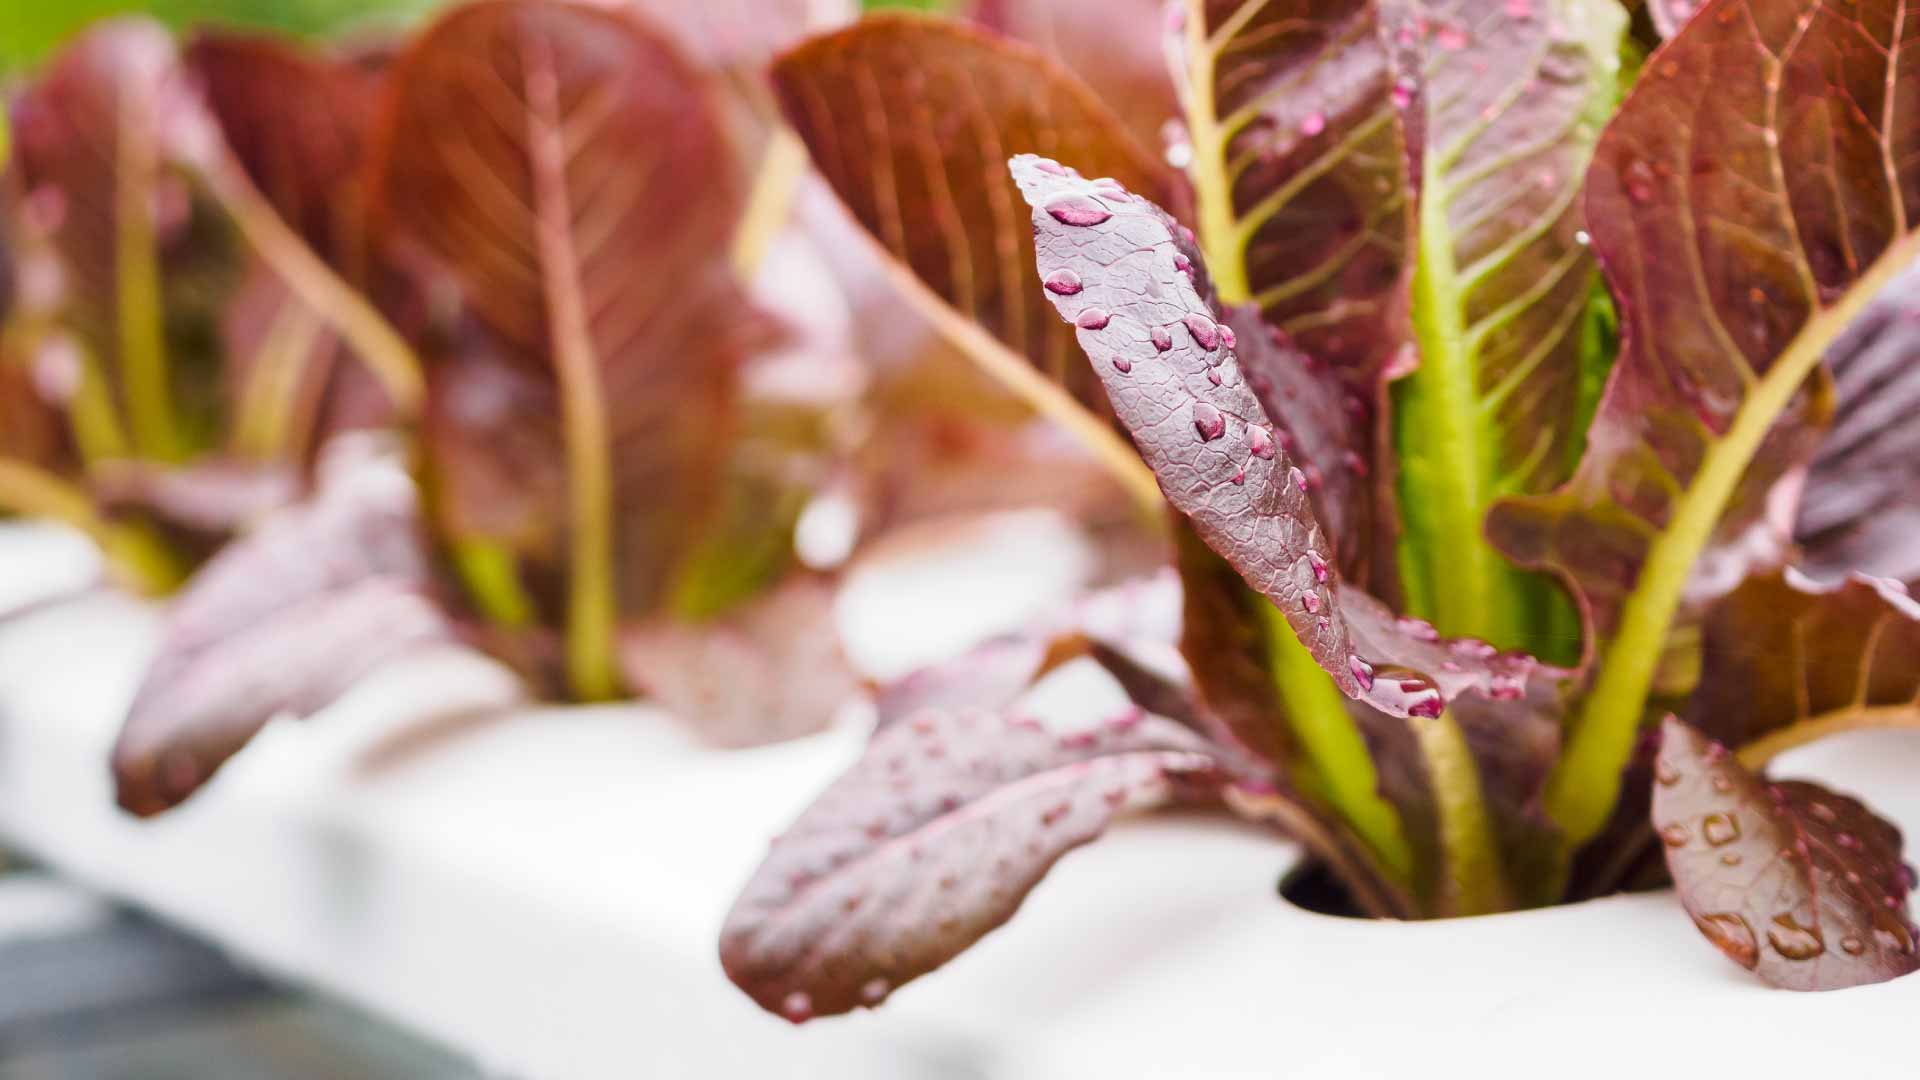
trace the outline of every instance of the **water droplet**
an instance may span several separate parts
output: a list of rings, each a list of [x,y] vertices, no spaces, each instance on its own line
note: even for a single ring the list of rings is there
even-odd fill
[[[1742,856],[1736,852],[1729,852],[1721,855],[1719,860],[1722,865],[1729,867],[1736,867],[1740,865],[1742,861]]]
[[[1195,429],[1202,441],[1213,441],[1225,433],[1225,418],[1214,406],[1205,402],[1196,402],[1193,408],[1192,416]]]
[[[1043,283],[1045,288],[1056,295],[1067,296],[1075,295],[1082,291],[1083,285],[1079,275],[1072,270],[1063,268],[1048,275]]]
[[[1177,225],[1177,234],[1181,242],[1187,246],[1192,247],[1196,246],[1196,238],[1192,229],[1184,224]]]
[[[1677,848],[1685,846],[1691,837],[1684,825],[1677,823],[1671,823],[1660,828],[1659,832],[1662,840],[1667,846]]]
[[[1237,337],[1233,329],[1225,324],[1219,324],[1218,329],[1222,346],[1228,349],[1234,349],[1237,345]]]
[[[1119,201],[1127,201],[1130,197],[1130,192],[1114,178],[1104,176],[1093,179],[1090,183],[1098,192],[1101,196]]]
[[[1322,608],[1322,603],[1317,593],[1312,591],[1307,591],[1302,594],[1302,605],[1309,614],[1318,614]]]
[[[1036,169],[1047,174],[1057,176],[1066,176],[1068,171],[1059,162],[1045,158],[1034,158],[1033,164]]]
[[[1758,942],[1752,929],[1741,915],[1730,913],[1712,913],[1695,918],[1696,926],[1711,942],[1742,966],[1750,970],[1756,967],[1758,960]]]
[[[1905,921],[1893,912],[1874,909],[1871,916],[1873,937],[1876,945],[1882,950],[1903,953],[1912,953],[1916,947],[1916,941],[1911,928]]]
[[[1242,486],[1245,482],[1246,476],[1244,468],[1238,470],[1230,479],[1231,483],[1237,486]]]
[[[1735,788],[1732,778],[1723,773],[1715,773],[1710,778],[1710,785],[1714,791],[1724,794],[1729,793]]]
[[[1326,120],[1325,115],[1317,110],[1306,115],[1301,121],[1299,129],[1302,134],[1308,137],[1317,136],[1325,130]]]
[[[1110,210],[1097,200],[1082,194],[1075,193],[1057,197],[1046,204],[1046,212],[1056,220],[1068,226],[1083,227],[1098,225],[1110,219],[1112,215]]]
[[[1081,311],[1075,321],[1079,328],[1090,330],[1102,330],[1110,323],[1110,314],[1101,308],[1089,307]]]
[[[1818,930],[1800,925],[1790,913],[1782,913],[1773,918],[1767,934],[1769,944],[1782,956],[1790,960],[1800,961],[1807,960],[1819,955],[1825,951],[1825,944]]]
[[[1740,839],[1741,831],[1737,816],[1732,813],[1715,812],[1706,816],[1702,822],[1702,834],[1710,845],[1718,847]]]
[[[1414,93],[1412,85],[1404,80],[1396,81],[1391,91],[1391,98],[1396,108],[1403,109],[1409,108],[1412,104]]]
[[[1074,750],[1090,749],[1097,744],[1098,733],[1089,728],[1060,735],[1057,741],[1061,749]]]
[[[1663,757],[1655,759],[1655,780],[1663,786],[1670,787],[1681,779],[1681,774],[1672,763]]]
[[[889,981],[885,978],[877,976],[868,980],[861,988],[861,1000],[870,1007],[876,1006],[883,1002],[890,992],[891,988]]]
[[[1430,623],[1418,618],[1410,616],[1403,616],[1397,620],[1397,627],[1404,634],[1417,640],[1430,642],[1439,641],[1439,634],[1436,628]]]
[[[811,998],[806,992],[797,990],[786,995],[782,1002],[780,1012],[783,1017],[795,1024],[803,1023],[813,1016],[813,1008]]]
[[[1316,582],[1324,584],[1329,580],[1330,574],[1329,565],[1323,556],[1316,551],[1311,549],[1306,552],[1306,557]]]
[[[1129,373],[1132,369],[1132,362],[1123,356],[1114,356],[1111,361],[1114,368],[1119,372],[1123,374]]]
[[[1497,654],[1497,649],[1487,642],[1471,638],[1462,638],[1450,642],[1449,647],[1455,654],[1474,659],[1489,659]]]
[[[1678,62],[1670,58],[1659,64],[1659,72],[1664,77],[1671,78],[1679,75],[1679,67]]]
[[[1210,384],[1217,387],[1222,385],[1223,380],[1218,368],[1210,368],[1207,373]]]
[[[1114,788],[1106,791],[1103,795],[1103,799],[1108,807],[1116,809],[1123,805],[1126,800],[1127,793],[1125,788]]]
[[[1574,237],[1576,243],[1581,246],[1588,246],[1591,242],[1590,234],[1584,230],[1577,230]]]
[[[1349,669],[1353,677],[1363,691],[1371,690],[1374,684],[1374,672],[1372,666],[1356,654],[1349,656],[1348,663]]]
[[[1217,325],[1203,315],[1195,313],[1184,317],[1183,322],[1196,343],[1209,352],[1215,350],[1219,343],[1219,335]]]
[[[1835,840],[1836,844],[1842,848],[1851,850],[1858,846],[1858,841],[1852,834],[1845,832],[1841,832],[1836,835]]]
[[[1106,722],[1108,729],[1115,734],[1124,734],[1132,731],[1141,725],[1144,719],[1144,710],[1137,706],[1131,706],[1109,718]]]
[[[1308,482],[1303,472],[1298,467],[1293,467],[1289,469],[1289,480],[1299,491],[1304,493],[1308,491]]]
[[[1863,941],[1856,936],[1848,935],[1841,939],[1841,949],[1850,956],[1859,956],[1864,952],[1865,946]]]
[[[1070,803],[1062,802],[1053,805],[1042,812],[1039,819],[1042,827],[1051,827],[1067,816],[1071,809]]]
[[[1635,159],[1626,166],[1624,178],[1627,192],[1630,199],[1637,203],[1648,203],[1653,197],[1654,191],[1652,170],[1644,160]]]
[[[1264,427],[1257,425],[1248,425],[1247,432],[1249,450],[1256,457],[1270,461],[1275,455],[1275,445],[1271,433]]]
[[[1409,716],[1424,718],[1437,718],[1444,710],[1444,700],[1436,689],[1429,688],[1419,696],[1407,707]]]
[[[1520,677],[1502,672],[1493,676],[1489,684],[1488,694],[1492,699],[1509,701],[1521,698],[1524,693],[1524,686]]]
[[[1192,269],[1192,263],[1188,256],[1181,252],[1175,251],[1172,261],[1176,271],[1183,273],[1190,273]]]
[[[1343,454],[1342,461],[1344,466],[1357,477],[1366,477],[1369,473],[1369,468],[1365,460],[1356,451],[1348,450]]]
[[[1837,820],[1837,816],[1830,806],[1823,802],[1814,801],[1808,804],[1808,809],[1810,814],[1817,819],[1825,823],[1832,824]]]
[[[1150,340],[1157,351],[1164,352],[1170,350],[1172,346],[1171,336],[1166,328],[1155,326],[1150,332]]]

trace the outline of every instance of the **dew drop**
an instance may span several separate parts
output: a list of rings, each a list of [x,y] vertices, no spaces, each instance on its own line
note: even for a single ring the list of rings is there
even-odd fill
[[[1237,346],[1237,336],[1230,326],[1223,324],[1219,324],[1218,329],[1222,346],[1231,350]]]
[[[1082,227],[1097,225],[1109,220],[1113,214],[1102,203],[1088,196],[1076,193],[1060,196],[1047,203],[1045,208],[1048,214],[1061,223],[1069,226]]]
[[[1696,918],[1696,926],[1713,944],[1742,966],[1750,970],[1758,965],[1758,943],[1752,928],[1740,915],[1733,913],[1712,913]]]
[[[1814,801],[1807,806],[1810,814],[1822,822],[1830,824],[1837,820],[1837,816],[1830,806],[1823,802]]]
[[[1304,493],[1308,491],[1308,485],[1307,480],[1303,472],[1298,467],[1293,467],[1289,469],[1289,480],[1299,491]]]
[[[1659,831],[1662,840],[1667,846],[1676,848],[1683,847],[1689,842],[1690,835],[1685,826],[1678,823],[1672,823],[1662,827]]]
[[[1209,352],[1215,350],[1219,343],[1219,335],[1217,325],[1203,315],[1195,313],[1185,316],[1183,322],[1196,343]]]
[[[1581,246],[1589,246],[1591,242],[1590,234],[1584,230],[1577,230],[1574,237],[1576,243]]]
[[[1318,614],[1322,608],[1322,603],[1317,593],[1312,591],[1302,593],[1302,605],[1309,614]]]
[[[1110,323],[1110,314],[1101,308],[1089,307],[1081,311],[1075,321],[1079,328],[1090,330],[1102,330]]]
[[[813,1014],[812,998],[806,992],[797,990],[788,994],[783,1000],[781,1006],[781,1015],[792,1023],[802,1023],[811,1018]]]
[[[1738,840],[1742,836],[1737,816],[1731,813],[1716,812],[1706,816],[1702,822],[1702,834],[1710,845],[1718,847]]]
[[[1363,691],[1371,690],[1374,684],[1374,672],[1372,666],[1356,654],[1349,656],[1348,663],[1349,669],[1353,677]]]
[[[1244,468],[1238,470],[1230,479],[1231,483],[1237,486],[1242,486],[1245,482],[1246,476]]]
[[[1195,429],[1202,441],[1212,441],[1222,436],[1225,430],[1225,418],[1214,406],[1205,402],[1196,402],[1193,408],[1193,422]]]
[[[1190,273],[1192,268],[1192,263],[1188,256],[1181,252],[1176,251],[1173,256],[1173,264],[1176,271],[1183,273]]]
[[[1723,865],[1729,867],[1736,867],[1740,865],[1742,861],[1742,856],[1736,852],[1729,852],[1721,855],[1719,862]]]
[[[1628,164],[1625,171],[1625,181],[1627,194],[1632,201],[1643,204],[1652,200],[1654,192],[1652,170],[1644,160],[1636,159]]]
[[[1865,946],[1861,938],[1849,935],[1842,938],[1840,943],[1842,951],[1851,956],[1859,956],[1864,952]]]
[[[1516,675],[1501,673],[1493,676],[1490,681],[1488,695],[1495,700],[1511,701],[1521,698],[1524,692],[1522,680]]]
[[[1654,768],[1656,781],[1663,786],[1670,787],[1681,779],[1681,775],[1672,763],[1663,757],[1656,758]]]
[[[1301,121],[1299,130],[1304,135],[1308,137],[1318,136],[1326,129],[1326,119],[1323,113],[1316,111],[1308,114]]]
[[[883,1002],[891,990],[891,986],[887,979],[880,977],[874,977],[866,982],[861,989],[861,1000],[870,1007],[876,1006]]]
[[[1396,108],[1405,109],[1411,106],[1413,98],[1413,89],[1409,82],[1404,81],[1396,81],[1391,91],[1391,98]]]
[[[1123,374],[1130,373],[1133,365],[1130,360],[1123,356],[1114,356],[1111,361],[1114,368],[1119,372]]]
[[[1471,638],[1463,638],[1452,641],[1449,645],[1450,650],[1456,654],[1473,659],[1489,659],[1497,654],[1497,649],[1487,642]]]
[[[1034,167],[1040,171],[1055,176],[1067,176],[1067,170],[1059,162],[1045,158],[1036,158],[1033,162]]]
[[[1222,385],[1222,376],[1217,368],[1210,368],[1207,373],[1210,384],[1217,387]]]
[[[1264,427],[1257,425],[1248,425],[1247,432],[1249,450],[1254,456],[1266,460],[1271,460],[1275,455],[1275,444],[1271,433]]]
[[[1817,930],[1800,925],[1790,913],[1782,913],[1773,918],[1767,934],[1768,942],[1777,953],[1790,960],[1801,961],[1811,959],[1825,951],[1825,943]]]
[[[1715,773],[1710,778],[1710,785],[1714,791],[1724,794],[1729,793],[1734,789],[1733,779],[1723,773]]]
[[[1079,275],[1071,269],[1062,268],[1048,275],[1043,284],[1048,291],[1056,295],[1067,296],[1075,295],[1082,291],[1083,285]]]
[[[1858,841],[1852,834],[1845,832],[1840,832],[1835,836],[1835,841],[1838,846],[1844,849],[1855,849],[1858,845]]]
[[[1310,549],[1306,554],[1306,558],[1313,573],[1316,582],[1324,584],[1329,580],[1330,574],[1329,565],[1323,556],[1316,551]]]
[[[1156,326],[1150,332],[1150,340],[1157,351],[1165,352],[1171,349],[1172,345],[1171,336],[1165,328]]]

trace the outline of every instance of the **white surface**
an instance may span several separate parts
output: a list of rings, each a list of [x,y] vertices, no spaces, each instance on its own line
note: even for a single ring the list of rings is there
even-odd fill
[[[507,686],[490,664],[449,654],[376,679],[310,725],[276,725],[185,808],[151,824],[128,820],[112,808],[104,756],[153,639],[153,616],[127,600],[99,594],[0,624],[0,834],[64,870],[197,930],[268,968],[340,993],[516,1075],[544,1077],[1124,1078],[1135,1077],[1527,1077],[1908,1075],[1920,979],[1817,996],[1763,989],[1705,945],[1667,895],[1627,898],[1543,912],[1417,926],[1334,920],[1288,908],[1271,891],[1292,850],[1260,833],[1208,820],[1163,817],[1133,824],[1065,860],[1012,923],[941,972],[901,990],[882,1010],[795,1028],[762,1013],[726,983],[713,956],[716,929],[733,894],[774,834],[859,747],[857,731],[735,754],[701,750],[650,709],[526,710],[484,718],[420,720],[498,698]],[[1879,734],[1838,739],[1791,762],[1863,795],[1920,834],[1920,737]],[[987,586],[954,572],[943,595],[919,588],[890,608],[879,589],[849,605],[876,638],[903,637],[951,604],[988,605]],[[0,590],[92,572],[65,547],[0,532]],[[1032,603],[1039,587],[1002,573]]]

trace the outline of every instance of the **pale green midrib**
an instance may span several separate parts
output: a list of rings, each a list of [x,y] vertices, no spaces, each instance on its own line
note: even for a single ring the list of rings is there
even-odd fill
[[[1319,789],[1363,841],[1397,885],[1410,886],[1414,877],[1413,856],[1397,809],[1380,794],[1378,775],[1366,744],[1349,711],[1346,698],[1296,636],[1281,610],[1264,597],[1255,597],[1264,625],[1270,667],[1292,730]]]
[[[1347,707],[1347,698],[1298,637],[1283,613],[1267,597],[1257,596],[1275,687],[1288,721],[1304,752],[1311,779],[1302,787],[1318,790],[1368,847],[1395,887],[1411,893],[1414,883],[1413,858],[1398,811],[1378,791],[1378,777],[1361,734]],[[1189,92],[1185,104],[1193,154],[1188,174],[1195,193],[1199,245],[1221,304],[1240,305],[1252,299],[1245,263],[1247,232],[1234,210],[1232,186],[1227,180],[1226,136],[1214,111],[1213,52],[1206,37],[1204,3],[1188,0],[1186,24]]]
[[[1468,348],[1464,306],[1458,288],[1452,231],[1448,222],[1451,192],[1431,178],[1441,175],[1431,157],[1422,165],[1430,181],[1418,204],[1416,265],[1413,280],[1413,325],[1421,363],[1396,386],[1397,443],[1402,461],[1423,463],[1422,468],[1405,470],[1400,503],[1404,527],[1398,546],[1409,611],[1434,623],[1444,634],[1513,643],[1523,617],[1503,586],[1502,561],[1483,537],[1480,525],[1492,488],[1473,352]]]
[[[1653,537],[1638,581],[1623,603],[1614,636],[1600,652],[1596,677],[1573,722],[1567,747],[1548,782],[1545,802],[1548,813],[1562,829],[1569,852],[1597,834],[1610,815],[1618,797],[1621,775],[1635,743],[1655,670],[1685,583],[1763,438],[1820,361],[1829,343],[1899,271],[1920,255],[1920,232],[1909,233],[1893,243],[1835,304],[1814,314],[1763,377],[1754,383],[1723,438],[1709,446],[1694,477],[1674,501],[1667,529]]]

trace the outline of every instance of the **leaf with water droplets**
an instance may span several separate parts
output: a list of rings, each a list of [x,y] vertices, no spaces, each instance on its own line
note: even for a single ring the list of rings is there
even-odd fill
[[[367,444],[355,439],[331,449],[321,468],[321,486],[314,498],[273,515],[211,559],[170,607],[156,656],[135,695],[111,757],[119,804],[137,815],[157,814],[185,800],[277,714],[305,717],[325,707],[370,670],[418,647],[453,640],[453,629],[434,601],[412,482],[388,456],[367,457]]]
[[[1855,572],[1898,580],[1920,588],[1920,471],[1920,366],[1912,361],[1920,352],[1920,265],[1896,277],[1829,349],[1824,363],[1834,374],[1835,415],[1810,467],[1793,532],[1800,553],[1794,565],[1820,580],[1836,580]]]
[[[1865,727],[1920,727],[1920,605],[1899,583],[1857,575],[1830,586],[1819,585],[1791,569],[1750,579],[1710,608],[1702,628],[1700,681],[1687,707],[1689,723],[1738,751],[1749,764],[1764,762],[1783,750],[1828,734]]]
[[[1670,717],[1663,726],[1651,811],[1680,900],[1705,937],[1735,961],[1775,986],[1798,990],[1828,990],[1888,980],[1920,969],[1920,948],[1906,906],[1913,873],[1902,861],[1900,831],[1854,799],[1802,781],[1771,783],[1742,767],[1731,753],[1690,726]]]
[[[1597,268],[1589,248],[1576,237],[1583,224],[1578,196],[1598,132],[1616,103],[1619,47],[1627,19],[1617,0],[1539,0],[1524,18],[1510,15],[1503,0],[1397,0],[1383,5],[1382,17],[1420,91],[1408,144],[1420,170],[1412,318],[1420,353],[1417,368],[1392,384],[1402,530],[1399,562],[1408,610],[1428,616],[1446,632],[1486,637],[1508,647],[1573,649],[1573,642],[1550,639],[1562,599],[1540,576],[1517,572],[1484,540],[1482,521],[1496,496],[1546,491],[1567,478],[1579,450],[1585,388],[1612,357],[1588,356],[1586,320]]]
[[[604,697],[617,689],[612,656],[614,618],[647,614],[660,604],[718,502],[736,413],[739,363],[769,335],[765,319],[743,296],[728,261],[728,243],[742,200],[711,84],[668,43],[629,14],[550,0],[515,0],[456,9],[418,36],[395,62],[371,161],[373,220],[378,231],[436,261],[456,280],[468,310],[511,362],[550,384],[560,417],[567,481],[562,551],[526,552],[529,573],[565,579],[569,675],[576,694]]]
[[[1208,89],[1204,97],[1187,90],[1190,172],[1202,204],[1213,204],[1241,239],[1236,265],[1212,268],[1233,286],[1224,290],[1232,301],[1250,299],[1307,352],[1346,372],[1353,388],[1371,400],[1384,371],[1408,339],[1402,288],[1412,265],[1408,244],[1412,220],[1404,145],[1390,94],[1393,75],[1371,0],[1205,0],[1169,31],[1179,77]]]
[[[1221,781],[1211,744],[1182,725],[1138,712],[1064,733],[993,712],[932,709],[878,731],[858,761],[827,789],[774,844],[727,916],[719,945],[726,974],[764,1008],[797,1021],[875,1004],[874,979],[894,989],[943,964],[1007,919],[1058,858],[1099,836],[1116,816],[1166,802],[1184,793],[1209,796]]]
[[[903,298],[1010,389],[1082,440],[1146,499],[1152,499],[1151,482],[1103,417],[1108,410],[1097,382],[1078,361],[1071,330],[1049,316],[1032,258],[1032,235],[1001,165],[1010,154],[1044,150],[1159,198],[1174,188],[1172,174],[1137,145],[1092,91],[1037,50],[965,24],[898,14],[880,14],[836,33],[816,37],[778,58],[771,74],[787,118],[810,149],[814,163],[861,225],[888,254]]]
[[[1589,434],[1585,457],[1571,480],[1553,494],[1504,500],[1488,519],[1489,535],[1517,561],[1559,573],[1573,585],[1585,609],[1597,676],[1551,793],[1551,808],[1577,841],[1592,835],[1609,811],[1671,626],[1695,562],[1719,537],[1761,517],[1772,482],[1810,451],[1819,418],[1805,389],[1828,348],[1869,301],[1920,253],[1920,159],[1909,153],[1902,119],[1920,109],[1920,79],[1907,77],[1920,23],[1899,18],[1896,0],[1830,6],[1814,0],[1714,0],[1656,55],[1598,142],[1587,180],[1586,223],[1622,315],[1624,344]]]

